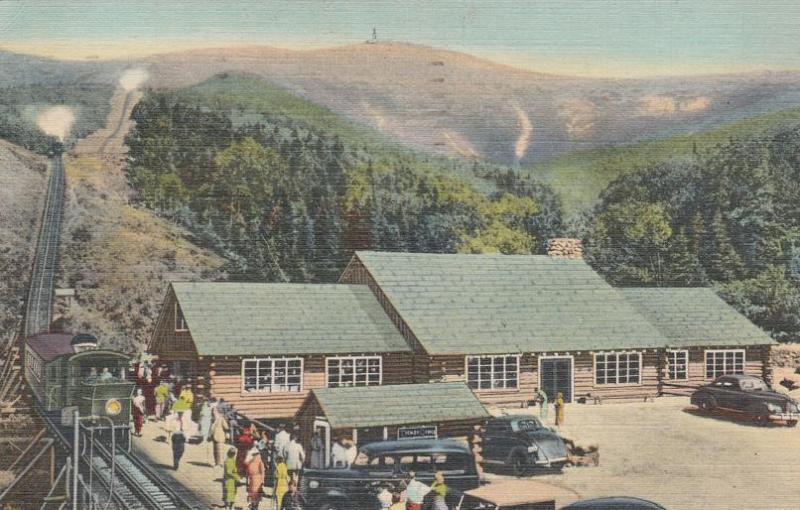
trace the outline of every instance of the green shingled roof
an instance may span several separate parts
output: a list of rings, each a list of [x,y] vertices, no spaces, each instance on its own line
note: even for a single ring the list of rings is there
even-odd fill
[[[541,256],[446,254],[425,254],[358,252],[357,256],[420,341],[429,354],[461,354],[570,351],[659,347],[667,343],[666,338],[632,307],[626,299],[583,261]]]
[[[199,355],[280,355],[400,352],[409,350],[408,344],[387,316],[367,286],[330,284],[326,285],[238,283],[173,283],[172,287],[187,323]]]
[[[766,333],[726,303],[710,288],[626,288],[620,290],[630,302],[657,328],[666,336],[670,347],[754,345],[776,343]]]
[[[464,382],[450,383],[406,384],[381,386],[328,388],[313,389],[312,393],[323,409],[325,415],[333,428],[383,426],[409,424],[435,423],[445,421],[480,419],[489,417],[488,412]]]

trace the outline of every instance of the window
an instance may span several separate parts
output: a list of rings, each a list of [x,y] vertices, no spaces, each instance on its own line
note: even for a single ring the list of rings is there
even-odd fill
[[[367,386],[380,385],[382,381],[382,358],[379,356],[351,356],[347,357],[331,357],[326,359],[327,387]]]
[[[478,390],[501,389],[514,389],[518,388],[519,365],[519,356],[515,355],[501,355],[497,356],[467,356],[467,381],[470,388]]]
[[[666,352],[667,362],[667,370],[668,378],[672,380],[688,380],[688,351],[684,350],[670,350]]]
[[[37,380],[41,381],[42,369],[40,358],[29,351],[26,351],[26,361],[29,371]]]
[[[630,352],[626,353],[603,353],[595,355],[595,381],[597,385],[618,384],[640,384],[641,357],[641,353],[635,352]]]
[[[188,331],[188,326],[183,315],[182,311],[177,302],[175,304],[175,332],[181,332]]]
[[[706,368],[706,378],[711,379],[715,379],[720,376],[731,374],[744,374],[745,350],[708,350],[705,352]]]
[[[299,392],[302,388],[302,374],[303,362],[301,358],[264,358],[260,359],[246,359],[242,361],[243,390],[249,392]]]

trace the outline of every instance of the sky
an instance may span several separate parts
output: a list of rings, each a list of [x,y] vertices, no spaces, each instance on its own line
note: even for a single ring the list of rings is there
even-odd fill
[[[472,53],[504,63],[544,72],[600,76],[641,76],[800,69],[800,3],[796,0],[447,0],[252,1],[114,0],[0,0],[0,48],[65,58],[130,56],[193,47],[263,44],[295,49],[306,49],[364,42],[376,27],[379,39],[416,43]]]

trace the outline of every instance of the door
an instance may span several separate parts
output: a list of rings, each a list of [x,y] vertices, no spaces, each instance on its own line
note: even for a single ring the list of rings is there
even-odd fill
[[[565,402],[571,402],[573,397],[572,393],[573,383],[573,361],[571,357],[543,357],[539,359],[539,378],[540,386],[546,394],[550,403],[554,401],[558,392],[562,392]]]

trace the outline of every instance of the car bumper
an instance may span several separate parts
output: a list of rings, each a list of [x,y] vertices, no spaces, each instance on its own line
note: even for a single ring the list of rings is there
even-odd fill
[[[567,463],[567,457],[562,457],[550,459],[539,459],[533,457],[530,459],[533,464],[537,466],[541,466],[550,467],[554,465],[561,465]]]
[[[777,420],[783,420],[787,421],[796,420],[800,420],[800,413],[775,413],[769,415],[770,419]]]

